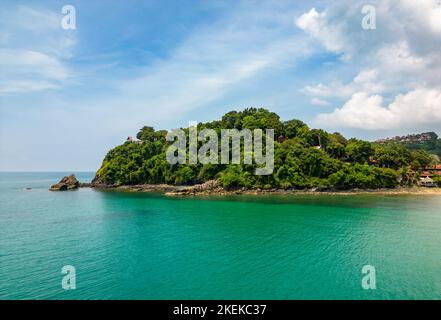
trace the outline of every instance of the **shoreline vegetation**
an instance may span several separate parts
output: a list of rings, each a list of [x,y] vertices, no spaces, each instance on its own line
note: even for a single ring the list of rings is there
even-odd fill
[[[274,158],[272,174],[266,175],[255,175],[258,164],[244,164],[244,138],[233,148],[240,153],[240,161],[236,164],[201,163],[191,164],[187,155],[183,162],[172,165],[167,160],[166,151],[175,141],[167,141],[167,131],[145,126],[138,133],[135,140],[130,137],[122,144],[110,150],[105,157],[91,184],[91,187],[132,191],[158,191],[170,195],[248,194],[307,194],[398,193],[415,193],[419,194],[438,193],[441,186],[441,172],[439,168],[440,158],[436,155],[427,151],[430,145],[439,146],[440,140],[435,133],[426,134],[428,138],[424,140],[424,148],[419,149],[414,145],[412,149],[398,142],[376,143],[353,138],[347,139],[338,132],[330,133],[320,129],[312,129],[300,120],[281,121],[277,114],[262,108],[248,108],[242,111],[230,111],[219,120],[197,124],[197,133],[209,128],[220,137],[223,129],[232,129],[237,131],[273,129],[274,135]],[[199,136],[197,150],[210,143],[212,138]],[[221,152],[220,147],[208,150],[217,160]],[[188,128],[181,128],[188,147],[190,133]],[[254,155],[254,150],[247,150],[248,154]],[[416,187],[424,184],[428,189]]]

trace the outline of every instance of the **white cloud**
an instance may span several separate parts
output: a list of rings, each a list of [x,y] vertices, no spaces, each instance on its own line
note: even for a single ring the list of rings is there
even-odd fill
[[[312,96],[327,97],[346,97],[352,95],[352,89],[344,85],[340,82],[336,81],[328,85],[320,83],[316,85],[309,85],[305,86],[302,90],[303,92]]]
[[[9,69],[14,70],[15,73],[25,73],[38,75],[43,78],[47,78],[59,81],[65,80],[69,73],[59,60],[46,54],[40,52],[23,50],[4,50],[0,49],[0,63],[3,71]]]
[[[421,88],[418,88],[410,92],[396,96],[393,102],[387,106],[383,106],[383,98],[378,95],[369,95],[364,92],[360,92],[356,93],[340,108],[335,109],[332,113],[325,113],[318,115],[316,122],[321,125],[328,127],[332,127],[336,126],[372,130],[383,130],[403,128],[413,129],[417,129],[422,125],[432,124],[441,126],[441,114],[440,110],[441,102],[441,90]]]
[[[371,94],[374,93],[379,93],[384,92],[385,88],[381,81],[378,78],[378,71],[374,69],[367,69],[363,70],[355,76],[351,82],[344,84],[339,81],[335,81],[329,84],[320,83],[316,85],[308,85],[303,88],[303,92],[312,96],[327,97],[348,98],[352,96],[355,92],[363,91]]]
[[[310,11],[302,15],[296,19],[295,24],[301,29],[311,34],[312,36],[320,41],[326,49],[339,53],[343,52],[346,45],[344,39],[341,35],[341,24],[336,23],[331,26],[327,24],[327,17],[328,13],[325,11],[318,13],[314,7]]]
[[[426,30],[439,35],[441,34],[441,3],[436,0],[421,0],[417,1],[409,0],[401,0],[401,10],[408,15],[405,16],[410,18],[409,20],[405,19],[410,23],[410,27],[415,26],[424,25]]]
[[[341,83],[341,73],[330,84],[322,83],[306,86],[302,92],[315,97],[334,97],[347,100],[342,102],[342,107],[329,114],[321,114],[316,118],[319,123],[331,124],[336,127],[342,126],[362,129],[395,128],[402,126],[417,128],[429,123],[438,123],[439,119],[434,113],[441,114],[441,104],[436,105],[440,98],[434,93],[441,87],[441,57],[439,53],[441,46],[441,2],[434,0],[410,1],[384,0],[386,1],[372,1],[377,13],[377,30],[364,30],[360,24],[362,17],[361,11],[364,1],[340,1],[329,5],[321,12],[312,9],[297,18],[297,26],[322,44],[328,51],[344,56],[343,63],[356,70],[358,74],[348,83]],[[415,113],[404,100],[418,97],[421,101],[414,101],[423,114],[411,117],[405,115]],[[393,102],[386,107],[382,106],[382,96],[393,96]]]
[[[343,55],[347,58],[356,59],[364,56],[369,60],[384,46],[409,44],[409,48],[401,48],[408,51],[406,55],[417,53],[422,56],[439,48],[441,28],[441,3],[437,0],[423,0],[419,1],[407,0],[372,0],[371,3],[376,9],[377,30],[364,30],[361,26],[362,15],[361,8],[367,3],[362,0],[342,0],[328,5],[323,11],[319,12],[314,8],[297,18],[296,25],[323,45],[327,50]]]
[[[379,63],[390,72],[400,72],[413,73],[422,71],[428,65],[429,61],[420,56],[411,52],[408,42],[404,40],[403,40],[390,44],[384,45],[378,52],[376,57]]]
[[[25,6],[19,6],[0,12],[0,42],[2,46],[0,50],[0,67],[2,71],[0,75],[0,95],[16,94],[60,88],[66,80],[72,77],[72,70],[67,66],[67,62],[73,55],[73,51],[76,44],[75,34],[67,32],[60,27],[60,14],[44,9],[36,9]]]
[[[330,106],[331,104],[331,103],[325,100],[323,100],[318,98],[314,98],[312,99],[311,99],[310,103],[314,105],[321,106]]]
[[[69,72],[67,68],[56,58],[40,52],[25,50],[7,50],[0,49],[0,68],[2,72],[0,76],[0,95],[10,94],[22,92],[27,92],[38,91],[58,88],[62,82],[68,78]]]

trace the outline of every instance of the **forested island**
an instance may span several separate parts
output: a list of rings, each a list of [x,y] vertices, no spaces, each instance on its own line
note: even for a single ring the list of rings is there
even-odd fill
[[[131,139],[109,151],[105,158],[92,183],[93,187],[117,187],[130,188],[130,186],[149,185],[149,190],[156,187],[167,190],[167,186],[181,186],[210,185],[223,190],[309,190],[326,191],[364,189],[376,189],[414,186],[418,184],[422,172],[439,163],[439,157],[423,149],[409,148],[398,142],[389,141],[385,143],[369,142],[353,138],[347,139],[338,132],[330,133],[320,129],[311,129],[304,122],[297,120],[282,121],[277,114],[262,108],[249,108],[242,111],[233,111],[226,113],[220,120],[197,124],[197,130],[214,129],[220,135],[220,129],[274,129],[274,169],[272,175],[255,175],[256,164],[182,164],[170,165],[166,158],[166,151],[172,142],[166,142],[167,131],[163,130],[155,131],[153,127],[145,126],[138,133],[136,139]],[[436,184],[441,185],[441,176],[434,173],[432,179]],[[188,128],[183,130],[188,134]]]

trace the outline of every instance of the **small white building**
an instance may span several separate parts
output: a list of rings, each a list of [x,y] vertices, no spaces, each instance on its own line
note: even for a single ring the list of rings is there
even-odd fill
[[[142,143],[142,140],[140,140],[136,139],[131,136],[127,136],[129,137],[125,140],[128,142],[132,142],[137,143],[139,144]]]

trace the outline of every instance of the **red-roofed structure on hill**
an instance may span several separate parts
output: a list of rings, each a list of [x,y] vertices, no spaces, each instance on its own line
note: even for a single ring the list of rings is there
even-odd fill
[[[441,177],[441,164],[437,164],[439,165],[434,165],[433,167],[429,167],[424,171],[427,171],[431,173],[433,174],[431,175],[440,175]]]

